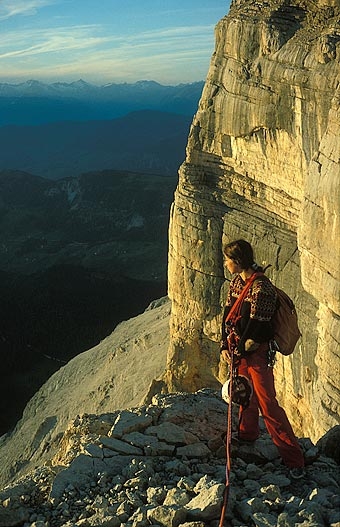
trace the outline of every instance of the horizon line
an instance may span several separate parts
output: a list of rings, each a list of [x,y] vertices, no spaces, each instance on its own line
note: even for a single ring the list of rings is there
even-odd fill
[[[10,81],[6,80],[2,81],[0,77],[0,85],[18,86],[31,83],[35,83],[43,85],[71,85],[78,84],[82,83],[89,86],[99,87],[103,87],[115,85],[132,85],[145,83],[156,84],[162,86],[172,86],[189,85],[199,83],[204,83],[206,79],[201,79],[192,81],[184,82],[178,82],[175,84],[162,83],[158,81],[151,79],[141,79],[133,82],[125,81],[118,81],[106,82],[102,84],[87,81],[82,78],[76,79],[78,80],[68,81],[63,80],[57,81],[47,81],[31,78],[26,80],[16,81]]]

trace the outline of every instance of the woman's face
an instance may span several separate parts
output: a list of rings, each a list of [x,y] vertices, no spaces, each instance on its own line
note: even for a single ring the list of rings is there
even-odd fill
[[[242,268],[233,260],[227,256],[225,254],[224,259],[224,264],[225,266],[231,274],[239,273],[242,272]]]

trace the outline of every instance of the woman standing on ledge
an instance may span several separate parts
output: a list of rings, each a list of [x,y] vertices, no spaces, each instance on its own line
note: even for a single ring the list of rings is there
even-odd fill
[[[239,424],[239,439],[249,442],[255,441],[259,436],[259,409],[268,431],[281,456],[283,461],[290,469],[290,476],[296,480],[304,476],[304,457],[285,412],[278,404],[274,384],[273,367],[269,363],[269,343],[273,337],[273,331],[271,322],[276,306],[277,297],[275,289],[271,282],[263,274],[263,269],[255,263],[252,246],[246,241],[241,239],[228,244],[224,249],[225,265],[230,273],[235,275],[231,281],[223,317],[221,356],[226,361],[231,361],[227,339],[231,337],[235,340],[235,346],[234,358],[237,362],[238,375],[243,375],[249,379],[253,388],[253,393],[248,407],[240,407]],[[237,321],[225,321],[232,306],[245,286],[250,280],[252,283],[241,305],[240,316]]]

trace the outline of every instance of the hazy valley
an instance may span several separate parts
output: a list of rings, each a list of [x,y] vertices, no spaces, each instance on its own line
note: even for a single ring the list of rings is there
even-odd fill
[[[174,175],[185,156],[185,146],[192,116],[145,110],[131,113],[116,119],[96,121],[65,121],[36,125],[8,125],[0,127],[0,167],[6,169],[20,170],[52,179],[78,175],[84,172],[111,169],[136,171],[168,175]]]
[[[2,413],[6,426],[14,424],[27,400],[48,376],[76,354],[94,345],[111,332],[117,323],[143,311],[150,301],[166,294],[167,233],[170,207],[176,183],[176,176],[167,177],[148,174],[110,171],[89,173],[78,177],[63,179],[54,182],[22,172],[2,171],[0,175],[1,217],[0,277],[2,336],[1,351],[2,372],[1,387]]]
[[[86,108],[95,106],[97,117],[103,104],[115,104],[120,111],[141,105],[160,106],[160,99],[177,95],[177,109],[196,106],[197,87],[190,93],[190,86],[181,86],[182,97],[175,87],[163,87],[154,82],[120,86],[120,96],[112,94],[116,86],[103,88],[102,92],[82,82],[59,86],[59,103],[56,105],[56,89],[36,82],[17,86],[0,85],[0,105],[7,105],[7,119],[13,123],[18,118],[17,109],[22,107],[21,124],[7,124],[0,127],[0,245],[1,343],[0,348],[2,367],[0,394],[2,417],[0,434],[14,426],[28,400],[51,374],[77,354],[95,345],[110,333],[119,322],[134,316],[144,310],[149,302],[166,294],[169,209],[177,182],[177,170],[184,158],[187,136],[192,116],[145,109],[114,119],[91,121]],[[71,100],[73,105],[85,108],[82,121],[70,121],[60,108],[69,105]],[[54,109],[55,114],[64,120],[40,124],[34,123],[48,106]],[[53,116],[47,112],[44,117],[53,120]]]

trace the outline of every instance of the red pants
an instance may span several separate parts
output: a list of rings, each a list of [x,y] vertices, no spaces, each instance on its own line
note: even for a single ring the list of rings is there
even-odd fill
[[[253,387],[253,394],[249,406],[245,409],[240,407],[239,438],[246,440],[254,440],[258,438],[259,434],[259,410],[260,410],[267,429],[274,443],[277,447],[284,463],[289,467],[304,467],[304,459],[302,451],[298,443],[284,409],[280,407],[276,398],[274,383],[273,368],[267,366],[267,344],[240,361],[238,373],[245,376],[251,380]]]

